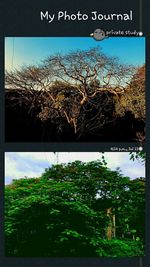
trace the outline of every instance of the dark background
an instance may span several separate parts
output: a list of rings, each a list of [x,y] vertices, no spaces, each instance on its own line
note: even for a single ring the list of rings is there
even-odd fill
[[[8,0],[1,2],[2,7],[1,9],[2,25],[1,34],[4,36],[88,36],[94,29],[99,28],[103,28],[107,30],[111,29],[118,30],[139,30],[140,22],[139,17],[141,12],[140,9],[140,1],[144,2],[143,3],[143,10],[147,10],[146,1],[142,0],[126,0],[122,1],[116,0],[93,0],[89,1],[73,0],[60,0],[56,1],[52,0],[44,0],[40,1],[34,0],[30,1],[26,0]],[[48,10],[51,13],[56,13],[60,10],[62,11],[66,10],[70,13],[76,14],[79,10],[83,13],[90,14],[91,11],[97,11],[104,14],[111,13],[128,13],[129,10],[133,10],[133,21],[94,21],[90,20],[84,21],[57,21],[50,23],[40,21],[40,10],[44,11]],[[143,12],[143,30],[145,35],[147,30],[145,26],[147,22]],[[2,3],[5,2],[5,5]]]
[[[82,267],[86,266],[95,267],[99,266],[106,267],[114,266],[121,267],[145,267],[149,265],[150,259],[150,184],[149,180],[150,172],[150,111],[150,95],[149,91],[150,79],[150,55],[149,51],[150,47],[150,25],[149,16],[150,8],[150,1],[146,0],[111,0],[86,0],[41,0],[0,0],[0,266],[5,267],[51,267],[65,266],[68,267],[75,266]],[[4,37],[8,37],[51,36],[87,36],[97,28],[102,28],[106,30],[121,30],[140,31],[140,1],[143,2],[142,19],[142,30],[146,39],[146,49],[147,53],[146,62],[146,81],[147,103],[147,115],[146,144],[143,146],[147,154],[147,162],[146,166],[147,178],[147,186],[146,190],[147,194],[146,205],[147,212],[146,221],[147,222],[146,237],[147,244],[146,249],[146,256],[143,258],[125,258],[121,259],[101,258],[78,259],[66,258],[54,258],[56,259],[46,258],[5,258],[4,247],[4,189],[4,152],[7,151],[13,152],[20,151],[71,151],[111,151],[111,147],[126,148],[131,147],[136,148],[139,144],[119,143],[82,143],[44,143],[25,143],[5,143],[4,110]],[[113,13],[127,13],[133,9],[133,21],[94,21],[90,20],[84,21],[55,21],[50,24],[40,20],[40,11],[45,11],[47,10],[51,13],[55,13],[66,10],[70,13],[76,14],[79,10],[83,13],[90,14],[91,11],[97,11],[102,14]]]

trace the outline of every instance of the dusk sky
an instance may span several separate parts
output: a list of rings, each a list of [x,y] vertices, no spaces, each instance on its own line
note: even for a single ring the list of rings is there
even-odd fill
[[[58,153],[58,159],[53,152],[5,152],[5,184],[10,184],[12,181],[12,179],[17,179],[26,177],[40,177],[43,172],[45,168],[49,167],[53,164],[59,163],[66,163],[78,160],[85,162],[101,159],[102,153],[94,152],[62,152]],[[130,160],[130,154],[127,152],[105,152],[104,155],[109,168],[114,170],[119,166],[124,176],[128,176],[132,179],[140,177],[145,177],[145,167],[140,161],[136,160],[134,161]]]
[[[110,37],[102,41],[96,41],[91,37],[5,37],[5,69],[10,70],[17,69],[24,65],[37,64],[39,63],[48,56],[58,52],[63,54],[79,49],[83,50],[88,49],[95,47],[101,47],[103,52],[110,56],[118,57],[122,63],[133,64],[131,65],[140,66],[145,63],[145,37]]]

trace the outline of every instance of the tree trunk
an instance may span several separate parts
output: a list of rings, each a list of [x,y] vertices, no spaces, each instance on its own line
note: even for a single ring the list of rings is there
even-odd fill
[[[112,218],[113,222],[113,237],[116,238],[116,218],[114,213]]]
[[[106,229],[106,238],[109,240],[113,239],[111,238],[116,238],[116,219],[115,214],[112,213],[112,208],[108,208],[107,211],[107,215],[109,219],[108,225]]]
[[[113,209],[109,208],[107,210],[107,215],[109,219],[108,225],[106,229],[106,236],[107,240],[111,240],[112,238],[113,229],[112,218],[112,210]]]

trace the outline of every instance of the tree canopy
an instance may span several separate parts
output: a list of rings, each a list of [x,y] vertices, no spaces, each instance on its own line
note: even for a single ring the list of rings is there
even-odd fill
[[[87,50],[83,50],[72,51],[67,54],[55,54],[50,56],[45,59],[38,65],[32,65],[21,67],[23,69],[6,72],[5,79],[5,84],[6,88],[15,90],[16,94],[12,96],[12,106],[18,105],[24,107],[28,113],[33,114],[44,123],[49,121],[55,125],[57,130],[57,134],[61,133],[65,130],[66,126],[71,128],[77,139],[86,134],[99,134],[103,127],[107,124],[114,121],[118,116],[122,116],[129,110],[135,113],[136,117],[144,120],[145,116],[145,100],[144,75],[145,71],[144,67],[134,67],[120,62],[118,58],[111,57],[103,53],[100,48],[92,48]]]
[[[128,177],[124,177],[119,170],[113,171],[108,168],[104,162],[96,161],[85,163],[78,161],[70,163],[53,165],[45,171],[40,178],[23,178],[18,180],[14,180],[11,184],[6,186],[5,191],[5,220],[6,254],[9,256],[49,256],[55,257],[68,256],[88,257],[105,256],[117,257],[115,256],[139,256],[144,254],[144,236],[145,222],[144,218],[145,210],[145,178],[139,178],[132,180]]]

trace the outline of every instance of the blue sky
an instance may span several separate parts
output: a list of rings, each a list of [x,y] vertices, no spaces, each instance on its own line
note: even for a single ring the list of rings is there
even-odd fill
[[[25,177],[25,176],[30,177],[39,177],[43,173],[45,168],[49,167],[53,164],[57,164],[57,159],[56,155],[52,152],[5,152],[5,184],[10,184],[12,181],[12,179],[17,179]],[[114,170],[118,167],[120,167],[124,176],[128,176],[133,179],[139,177],[145,177],[145,166],[140,162],[136,160],[134,161],[130,160],[130,156],[128,152],[107,152],[104,154],[107,164],[108,162],[108,167]],[[88,162],[94,160],[101,159],[102,153],[92,152],[59,152],[58,155],[58,163],[64,163],[71,162],[76,160],[80,160],[83,162]]]
[[[142,66],[145,62],[145,37],[111,37],[102,41],[96,41],[91,37],[5,37],[5,67],[7,70],[11,70],[15,68],[19,68],[24,65],[40,63],[40,61],[44,59],[49,55],[59,52],[60,53],[66,53],[72,50],[80,49],[82,50],[92,48],[97,46],[101,47],[103,52],[110,56],[119,57],[120,61],[124,63]]]

